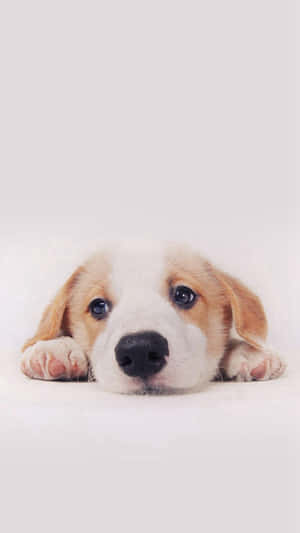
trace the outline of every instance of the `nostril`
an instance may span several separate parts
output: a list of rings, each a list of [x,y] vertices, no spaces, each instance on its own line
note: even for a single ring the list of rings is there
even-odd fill
[[[148,354],[148,360],[154,362],[160,362],[162,358],[162,356],[156,352],[152,351],[151,350]]]
[[[119,359],[119,365],[122,367],[126,367],[132,364],[132,359],[130,357],[126,356],[125,356]]]
[[[158,333],[153,331],[144,331],[146,332],[135,333],[124,336],[121,338],[115,348],[116,360],[123,372],[129,376],[136,377],[140,377],[144,379],[159,372],[167,363],[166,358],[169,354],[168,344],[167,340]]]

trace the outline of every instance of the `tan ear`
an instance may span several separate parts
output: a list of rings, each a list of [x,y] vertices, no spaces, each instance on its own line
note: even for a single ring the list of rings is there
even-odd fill
[[[224,287],[227,296],[230,302],[235,326],[238,334],[251,345],[258,349],[261,347],[261,343],[266,339],[267,333],[267,321],[263,306],[259,298],[253,293],[240,281],[222,272],[215,270],[215,274]]]
[[[54,299],[46,308],[43,314],[36,333],[34,337],[30,338],[23,346],[22,351],[40,340],[48,340],[56,338],[62,333],[64,318],[70,296],[71,290],[83,270],[83,267],[78,267],[75,271],[68,279],[61,289],[59,290]]]

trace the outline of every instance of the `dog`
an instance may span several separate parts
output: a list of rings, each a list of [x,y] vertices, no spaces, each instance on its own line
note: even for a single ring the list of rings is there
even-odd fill
[[[122,243],[105,247],[76,269],[44,311],[35,336],[24,344],[21,365],[22,373],[31,378],[50,380],[77,380],[92,375],[103,390],[121,393],[167,393],[199,390],[210,381],[217,378],[241,381],[266,380],[278,377],[285,371],[285,364],[278,355],[266,347],[267,322],[264,310],[259,298],[240,281],[218,269],[190,247],[171,243],[140,246]],[[234,327],[236,335],[231,335]]]

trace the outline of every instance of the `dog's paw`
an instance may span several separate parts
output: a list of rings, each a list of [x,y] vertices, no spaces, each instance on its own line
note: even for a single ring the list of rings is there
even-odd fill
[[[88,373],[88,361],[81,347],[70,337],[60,337],[52,340],[40,341],[26,349],[22,357],[21,364],[21,368],[24,374],[31,378],[49,380],[68,380],[77,379],[81,377],[86,377]]]
[[[227,378],[236,380],[237,381],[262,381],[276,378],[282,375],[286,368],[286,364],[282,360],[276,353],[267,349],[257,350],[243,342],[241,342],[229,352],[222,363],[222,370]]]

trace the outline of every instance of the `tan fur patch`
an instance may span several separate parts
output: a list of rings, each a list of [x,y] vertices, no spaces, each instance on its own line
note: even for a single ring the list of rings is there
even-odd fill
[[[196,255],[185,248],[178,248],[174,247],[168,252],[167,269],[167,281],[164,285],[164,295],[169,296],[170,287],[174,287],[177,285],[185,285],[191,288],[198,296],[196,303],[191,309],[183,310],[174,305],[177,311],[183,319],[199,327],[207,335],[208,349],[208,353],[217,356],[224,348],[228,338],[232,322],[230,308],[224,289],[212,273],[212,268],[210,264],[200,256]]]
[[[109,299],[108,288],[108,281],[110,270],[110,264],[105,254],[100,253],[95,255],[83,265],[77,268],[58,292],[53,301],[49,304],[44,312],[36,333],[34,337],[28,340],[24,345],[23,350],[41,340],[50,340],[62,335],[72,336],[80,345],[84,350],[88,353],[100,331],[104,329],[106,321],[105,319],[97,321],[92,317],[88,311],[88,306],[91,300],[98,297],[101,298]]]
[[[59,290],[54,299],[46,308],[43,314],[35,335],[26,342],[21,350],[23,351],[30,346],[41,340],[49,340],[55,338],[60,335],[65,313],[71,292],[77,281],[85,269],[80,265],[68,279],[60,290]]]
[[[258,297],[253,293],[240,281],[217,269],[207,261],[187,248],[173,246],[168,255],[168,286],[181,284],[189,286],[199,297],[195,305],[189,310],[183,310],[177,309],[183,318],[197,325],[204,331],[207,336],[209,349],[213,354],[223,341],[226,346],[233,318],[238,334],[252,346],[258,349],[267,334],[267,322],[263,307]]]
[[[85,264],[85,271],[82,275],[73,292],[69,303],[68,316],[70,330],[74,339],[82,346],[86,353],[89,353],[99,333],[105,329],[106,323],[106,319],[96,320],[90,313],[88,307],[91,301],[96,298],[101,298],[110,301],[113,305],[113,298],[109,291],[109,278],[111,270],[110,262],[106,255],[101,253],[94,256]]]
[[[239,335],[254,347],[259,349],[261,345],[261,341],[265,341],[267,334],[267,321],[262,303],[259,298],[244,285],[241,281],[223,272],[213,269],[217,278],[222,284],[225,290],[231,306],[236,329]]]

